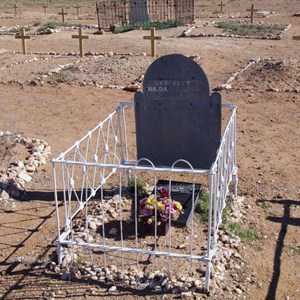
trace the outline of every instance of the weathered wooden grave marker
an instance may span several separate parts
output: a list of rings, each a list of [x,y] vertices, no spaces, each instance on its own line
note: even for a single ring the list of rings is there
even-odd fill
[[[47,14],[47,9],[48,7],[45,2],[42,7],[44,8],[44,13]]]
[[[293,40],[300,40],[300,36],[293,36]]]
[[[18,7],[19,8],[17,4],[15,4],[14,7],[15,11],[15,15],[17,15],[18,11]]]
[[[252,4],[251,7],[251,9],[248,9],[246,10],[251,12],[251,24],[253,24],[254,15],[255,14],[253,13],[258,11],[258,9],[254,9],[254,4]]]
[[[225,7],[225,3],[224,5],[222,0],[221,2],[218,6],[220,7],[220,11],[223,12],[223,7]]]
[[[151,28],[151,35],[149,36],[144,36],[143,39],[147,40],[151,40],[151,55],[152,57],[156,57],[156,51],[155,40],[161,40],[161,37],[159,36],[155,36],[155,28]]]
[[[22,39],[22,46],[23,54],[25,55],[27,54],[26,45],[26,39],[30,39],[30,36],[26,36],[25,34],[25,30],[26,29],[22,28],[20,30],[20,35],[16,35],[15,38],[20,39]]]
[[[76,6],[77,11],[77,15],[81,14],[80,13],[80,11],[81,5],[80,7],[78,2]]]
[[[59,13],[57,14],[62,15],[62,22],[65,23],[65,19],[64,16],[68,14],[65,12],[64,13],[64,8],[61,9],[63,10]]]
[[[72,35],[72,39],[73,38],[79,39],[80,57],[83,57],[84,56],[83,43],[83,39],[89,39],[89,36],[83,36],[82,33],[82,29],[80,26],[79,31],[79,35]]]

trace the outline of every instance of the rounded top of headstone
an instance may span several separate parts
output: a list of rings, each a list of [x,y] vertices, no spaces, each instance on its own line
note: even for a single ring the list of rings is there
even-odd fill
[[[147,93],[149,85],[151,88],[153,81],[161,81],[163,85],[164,81],[167,86],[171,86],[173,81],[174,85],[172,86],[176,87],[176,83],[183,86],[185,81],[191,88],[193,85],[193,92],[197,94],[201,94],[203,96],[209,96],[209,85],[207,77],[205,73],[201,67],[197,63],[191,59],[181,54],[170,54],[159,58],[151,64],[146,73],[144,78],[143,85],[143,89],[144,93]]]

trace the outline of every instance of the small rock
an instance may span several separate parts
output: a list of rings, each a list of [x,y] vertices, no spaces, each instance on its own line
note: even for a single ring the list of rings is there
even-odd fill
[[[183,299],[188,299],[193,297],[191,296],[193,296],[191,292],[183,292],[182,291],[181,296]]]
[[[32,177],[26,173],[22,172],[23,173],[19,173],[18,177],[25,181],[26,182],[30,182],[32,179]]]
[[[97,225],[95,221],[90,221],[89,224],[89,228],[95,231],[96,231],[97,227]]]
[[[116,228],[111,228],[109,232],[109,235],[116,236],[118,233],[118,229]]]
[[[236,287],[235,292],[240,295],[243,293],[241,289],[237,288]]]
[[[33,79],[33,81],[32,79],[29,83],[29,85],[33,86],[37,86],[38,85],[38,81]]]
[[[110,293],[117,291],[117,287],[115,286],[113,286],[109,288],[108,291]]]
[[[0,198],[5,199],[3,200],[8,200],[9,199],[9,195],[5,190],[1,190],[3,191],[0,193]]]

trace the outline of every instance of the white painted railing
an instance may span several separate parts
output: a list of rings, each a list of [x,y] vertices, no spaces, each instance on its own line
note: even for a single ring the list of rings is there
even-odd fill
[[[59,264],[63,263],[65,245],[71,250],[73,261],[78,257],[78,249],[84,249],[88,252],[90,261],[99,263],[106,267],[113,253],[121,254],[113,263],[120,263],[122,271],[133,262],[139,269],[141,264],[145,263],[145,255],[153,257],[153,264],[157,263],[157,268],[161,269],[164,263],[167,267],[167,271],[172,274],[172,264],[180,263],[172,258],[184,259],[185,263],[180,269],[186,269],[191,275],[200,264],[206,266],[204,287],[208,291],[210,282],[211,270],[211,263],[217,248],[217,232],[222,220],[222,212],[226,204],[225,200],[229,190],[229,185],[233,181],[235,194],[237,190],[236,139],[236,106],[223,104],[223,109],[231,109],[231,114],[223,135],[216,159],[209,170],[194,169],[188,162],[181,160],[174,162],[173,167],[158,167],[153,165],[151,161],[144,159],[137,161],[130,151],[135,151],[134,145],[128,143],[129,132],[133,133],[135,129],[133,124],[129,129],[126,114],[132,110],[133,103],[123,102],[116,110],[67,150],[52,160],[57,220],[57,251]],[[193,197],[195,193],[195,184],[203,183],[208,177],[209,200],[208,223],[202,228],[194,226],[194,216],[186,228],[175,228],[171,225],[167,236],[158,239],[157,232],[157,218],[155,218],[154,234],[146,238],[140,236],[140,230],[143,226],[139,221],[138,191],[139,178],[141,173],[145,174],[147,182],[151,187],[155,187],[158,179],[168,179],[170,186],[172,181],[179,176],[186,178],[193,184]],[[123,199],[123,186],[127,186],[130,173],[132,179],[134,190],[131,201]],[[114,203],[106,197],[106,189],[114,187]],[[113,240],[109,230],[112,223],[113,229],[118,232]],[[184,247],[177,247],[181,236],[184,238]],[[196,208],[192,200],[192,214]],[[132,235],[129,239],[127,230],[132,231]],[[131,213],[127,208],[131,203]],[[201,242],[203,251],[199,252]],[[95,221],[97,226],[91,226]],[[177,168],[179,161],[181,167]],[[155,188],[155,198],[157,192]],[[78,223],[83,225],[78,227]]]

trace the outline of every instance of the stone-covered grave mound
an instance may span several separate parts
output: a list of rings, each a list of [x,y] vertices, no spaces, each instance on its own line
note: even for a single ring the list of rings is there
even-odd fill
[[[265,91],[279,91],[284,92],[300,91],[299,85],[300,81],[300,60],[295,58],[289,58],[291,59],[280,60],[268,59],[262,60],[257,63],[253,65],[238,76],[232,83],[232,87],[236,89],[249,89]]]
[[[134,82],[144,74],[149,66],[154,60],[152,57],[139,55],[140,56],[120,55],[115,55],[111,53],[108,57],[97,57],[94,61],[87,60],[83,61],[79,64],[69,68],[64,72],[67,72],[65,82],[80,84],[84,82],[89,83],[93,82],[102,85],[119,85],[123,86]]]
[[[19,134],[8,132],[4,132],[0,131],[0,199],[11,196],[15,197],[19,197],[21,192],[26,190],[26,186],[32,179],[35,173],[41,165],[46,164],[46,160],[51,151],[51,149],[47,142],[39,139],[23,137]]]

